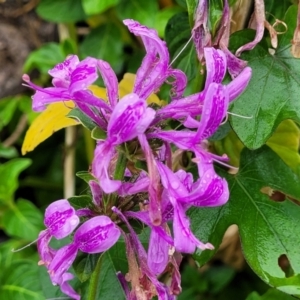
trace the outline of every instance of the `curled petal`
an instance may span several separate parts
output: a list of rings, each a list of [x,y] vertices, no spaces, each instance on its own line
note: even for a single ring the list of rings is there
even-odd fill
[[[108,63],[102,60],[98,60],[98,67],[102,76],[104,83],[106,87],[107,94],[111,107],[117,106],[116,105],[118,101],[118,81],[116,75]]]
[[[77,91],[84,90],[88,88],[91,84],[95,82],[98,77],[97,70],[96,65],[97,67],[97,61],[95,58],[87,57],[87,58],[83,60],[78,64],[73,72],[72,71],[71,77],[70,92],[73,93]]]
[[[228,106],[229,100],[227,91],[221,84],[211,83],[208,88],[205,97],[201,119],[197,133],[194,141],[201,141],[209,137],[217,130],[226,114]]]
[[[92,218],[79,227],[74,236],[74,241],[82,252],[91,253],[98,253],[106,251],[110,248],[116,243],[120,236],[120,231],[118,227],[113,223],[109,217],[105,216],[98,216],[93,218]]]
[[[194,206],[202,207],[206,206],[210,207],[223,205],[228,201],[229,197],[229,192],[228,185],[226,180],[218,176],[213,169],[212,165],[211,168],[204,173],[202,177],[195,182],[192,188],[192,191],[189,196],[184,198],[178,199],[178,201],[184,202]]]
[[[67,236],[76,228],[79,223],[79,218],[76,214],[75,209],[71,206],[67,200],[64,199],[53,202],[47,208],[45,212],[45,217],[44,222],[48,229],[49,233],[57,239],[61,239]]]
[[[71,80],[71,76],[72,72],[76,69],[77,65],[80,63],[79,58],[75,55],[69,55],[64,62],[58,64],[52,69],[47,72],[53,77],[53,78],[52,82],[55,87],[68,88],[70,84]]]
[[[170,69],[168,76],[170,76],[174,78],[174,81],[170,83],[172,84],[171,95],[172,100],[176,100],[181,98],[182,97],[187,84],[187,78],[185,74],[185,73],[178,69],[172,69],[171,71]]]
[[[43,230],[39,235],[39,237],[37,243],[37,249],[41,260],[39,263],[40,265],[44,265],[47,267],[51,262],[56,252],[56,250],[52,249],[49,245],[50,241],[52,237],[49,232],[48,230]]]
[[[161,201],[161,194],[162,192],[160,182],[160,178],[155,159],[151,148],[149,144],[145,135],[142,134],[138,136],[140,144],[145,156],[147,164],[149,180],[149,184],[148,191],[150,200],[149,201],[149,214],[152,224],[158,226],[160,225],[162,220]]]
[[[169,256],[168,254],[169,250],[169,244],[160,235],[156,230],[152,230],[150,236],[148,252],[148,260],[147,258],[148,265],[151,271],[156,275],[161,274],[165,269],[167,265]]]
[[[96,181],[90,179],[89,184],[92,194],[93,198],[93,202],[95,205],[100,206],[102,203],[102,194],[103,192],[100,186]]]
[[[162,84],[166,79],[168,75],[169,55],[166,43],[159,38],[156,31],[141,25],[137,22],[133,20],[127,19],[122,22],[128,27],[129,31],[136,35],[141,37],[144,43],[147,54],[144,59],[141,66],[137,72],[136,81],[134,87],[134,92],[138,94],[141,98],[145,99],[149,97],[151,93],[155,92]],[[157,54],[160,57],[157,60]]]
[[[247,62],[241,59],[237,58],[234,54],[229,51],[227,47],[223,46],[222,49],[226,56],[227,63],[228,69],[229,74],[230,74],[232,79],[236,78],[242,71],[247,66]]]
[[[229,99],[230,102],[234,100],[243,93],[243,92],[246,88],[251,78],[252,73],[252,69],[249,67],[247,67],[243,69],[243,70],[236,78],[229,83],[226,87],[228,91]]]
[[[135,182],[124,182],[118,191],[118,194],[123,197],[125,196],[132,195],[142,192],[146,192],[148,189],[150,180],[149,179],[148,175],[143,174],[143,175],[138,178]]]
[[[130,140],[136,137],[140,134],[145,132],[154,118],[155,114],[155,110],[148,108],[146,102],[139,98],[139,96],[133,93],[126,96],[121,99],[118,103],[114,109],[109,122],[108,127],[108,136],[109,142],[113,145],[118,145],[122,143]]]
[[[227,64],[226,61],[226,57],[223,51],[215,49],[211,47],[207,47],[205,48],[204,49],[204,55],[205,57],[207,74],[205,86],[205,90],[208,89],[209,85],[214,82],[215,83],[221,83],[226,73]]]
[[[38,87],[31,83],[29,83],[29,86],[38,91],[33,95],[32,100],[33,100],[32,105],[32,109],[37,112],[43,111],[46,107],[46,105],[51,103],[58,102],[67,101],[71,99],[70,95],[65,89],[61,88],[54,88],[52,87],[43,89],[43,88]],[[36,89],[38,88],[39,90]]]
[[[175,144],[178,148],[185,150],[190,150],[194,146],[196,138],[196,133],[192,131],[188,131],[182,130],[183,131],[170,130],[166,131],[158,130],[158,131],[147,134],[148,139],[154,138],[158,138],[163,140],[164,141]]]
[[[202,250],[209,249],[214,249],[214,247],[209,243],[204,244],[196,238],[190,229],[190,223],[180,203],[177,203],[176,200],[171,197],[170,196],[170,200],[174,207],[174,218],[173,222],[174,240],[174,245],[176,250],[180,252],[187,253],[193,253],[197,247]]]
[[[108,174],[108,169],[110,162],[115,150],[114,149],[110,144],[106,142],[101,142],[103,143],[98,143],[95,150],[93,163],[92,164],[92,172],[94,176],[98,179],[100,186],[105,193],[112,193],[116,191],[120,188],[121,184],[121,181],[117,180],[112,180],[110,174]]]
[[[170,118],[177,119],[185,118],[189,116],[194,117],[200,115],[202,111],[202,108],[205,94],[206,93],[202,92],[180,99],[181,100],[174,100],[169,104],[164,107],[163,107],[157,111],[157,116],[155,121],[157,121]]]
[[[53,284],[61,284],[63,280],[62,281],[62,276],[68,271],[76,257],[78,250],[78,248],[76,244],[72,243],[61,248],[57,251],[54,257],[49,266],[49,272],[51,280]]]
[[[264,32],[265,11],[264,1],[265,0],[255,0],[255,7],[254,5],[255,12],[254,10],[256,25],[256,35],[254,40],[240,47],[236,52],[236,56],[240,56],[243,51],[251,50],[252,49],[259,43],[263,36]]]
[[[72,299],[76,300],[80,300],[80,298],[81,298],[79,294],[75,292],[75,291],[70,285],[68,282],[68,281],[73,279],[75,277],[70,273],[64,273],[62,276],[62,278],[60,284],[61,291]]]
[[[202,62],[203,58],[204,51],[204,47],[210,46],[211,44],[211,36],[210,31],[207,25],[208,21],[208,11],[207,0],[199,0],[195,15],[195,21],[194,26],[192,32],[193,36],[193,40],[195,45],[196,50],[199,61]]]
[[[164,187],[168,192],[171,195],[175,198],[182,197],[186,197],[189,193],[185,186],[184,186],[180,180],[170,169],[160,162],[157,162],[158,169],[161,176],[161,180]]]

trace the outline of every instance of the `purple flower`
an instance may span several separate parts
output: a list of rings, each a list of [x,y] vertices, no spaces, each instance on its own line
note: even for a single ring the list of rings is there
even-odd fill
[[[28,75],[23,75],[23,79],[30,87],[37,91],[33,97],[33,110],[38,111],[44,110],[47,104],[57,102],[73,100],[79,108],[87,115],[98,125],[105,128],[105,121],[94,111],[94,107],[98,110],[104,109],[109,112],[112,111],[110,107],[105,101],[94,96],[87,88],[98,78],[97,71],[97,59],[89,57],[80,62],[76,55],[71,55],[62,63],[55,66],[49,73],[53,78],[52,82],[55,87],[46,88],[42,88],[32,83]]]
[[[64,199],[53,202],[53,203],[48,206],[45,212],[45,216],[44,223],[47,229],[43,231],[39,234],[38,244],[38,250],[41,260],[39,264],[43,264],[47,266],[50,264],[56,251],[48,246],[53,235],[57,239],[62,239],[69,235],[76,228],[79,223],[79,218],[76,214],[75,209],[71,207],[68,201]]]
[[[74,297],[75,292],[65,281],[72,279],[72,274],[66,272],[71,266],[77,255],[78,250],[83,252],[92,254],[106,251],[116,243],[120,236],[120,229],[113,223],[109,217],[105,216],[99,216],[97,217],[93,217],[78,228],[74,235],[74,239],[72,243],[63,247],[56,252],[49,266],[48,267],[50,276],[52,283],[60,285],[63,292],[69,296]],[[79,299],[81,298],[77,295],[75,299]]]
[[[122,98],[115,107],[111,115],[107,128],[107,139],[103,142],[99,142],[95,150],[95,154],[92,167],[92,172],[99,181],[101,187],[105,193],[110,193],[114,192],[120,188],[122,182],[115,180],[111,180],[111,174],[108,173],[108,169],[110,161],[115,151],[115,147],[127,141],[131,140],[144,132],[148,127],[154,118],[155,112],[153,109],[147,107],[146,102],[137,95],[133,93]]]
[[[221,84],[226,73],[227,67],[227,57],[223,51],[212,48],[204,48],[204,55],[206,63],[207,74],[206,78],[205,87],[203,91],[199,93],[177,100],[172,101],[171,103],[157,111],[157,115],[155,121],[157,122],[163,119],[172,118],[179,120],[185,119],[188,121],[184,125],[194,124],[187,127],[195,128],[197,124],[193,118],[202,114],[205,98],[210,86],[214,83],[217,84]],[[242,70],[234,70],[235,77],[228,85],[224,87],[224,93],[228,94],[228,102],[226,103],[226,112],[229,103],[237,98],[246,88],[251,78],[251,68],[247,67]],[[229,65],[232,66],[231,60]]]
[[[182,170],[179,171],[175,174],[166,166],[159,162],[158,166],[164,188],[165,188],[165,196],[171,203],[174,209],[173,215],[174,246],[177,251],[188,253],[193,253],[196,247],[203,250],[206,249],[214,249],[210,243],[205,244],[199,241],[190,230],[190,224],[189,220],[185,214],[186,209],[195,204],[198,206],[217,206],[223,204],[219,200],[224,198],[223,196],[224,190],[222,189],[214,194],[209,188],[212,186],[206,185],[209,189],[202,189],[202,193],[193,193],[194,184],[192,184],[192,175]],[[204,182],[205,181],[210,182],[211,178],[204,176],[198,180]],[[190,195],[197,198],[197,202],[192,200],[195,198],[190,199]],[[225,187],[227,188],[227,182],[224,180]],[[223,181],[219,176],[219,180]]]
[[[180,70],[170,68],[169,63],[169,53],[165,42],[160,39],[156,31],[140,24],[136,21],[128,19],[123,21],[130,31],[137,36],[141,37],[147,53],[143,60],[140,68],[138,69],[133,92],[137,94],[142,98],[147,99],[151,93],[156,93],[169,76],[175,80],[171,83],[173,87],[171,91],[174,98],[181,98],[187,83],[186,75]]]

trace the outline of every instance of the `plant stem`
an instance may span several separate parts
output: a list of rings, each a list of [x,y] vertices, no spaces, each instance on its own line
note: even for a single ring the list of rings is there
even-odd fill
[[[96,295],[97,291],[97,286],[98,288],[100,274],[102,262],[102,256],[104,255],[100,255],[95,268],[90,278],[88,295],[87,298],[87,300],[93,300],[97,299]]]

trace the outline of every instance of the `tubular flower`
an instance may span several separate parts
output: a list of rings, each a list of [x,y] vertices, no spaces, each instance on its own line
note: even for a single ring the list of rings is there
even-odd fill
[[[72,243],[63,247],[56,252],[48,268],[52,283],[60,285],[63,292],[69,296],[74,297],[74,291],[69,285],[66,289],[66,280],[73,279],[72,274],[68,273],[67,272],[77,255],[78,250],[83,252],[92,254],[106,251],[114,245],[120,236],[120,231],[117,226],[113,223],[109,217],[105,216],[100,216],[96,217],[93,217],[78,228],[74,235],[74,239]],[[77,295],[75,299],[80,299],[80,296]]]
[[[68,201],[64,199],[53,202],[53,203],[48,206],[45,212],[45,216],[44,223],[47,229],[41,232],[39,236],[38,243],[38,250],[41,260],[39,263],[48,266],[51,262],[56,251],[49,246],[52,237],[59,239],[65,238],[67,236],[72,233],[79,223],[79,218],[76,214],[75,209],[71,207]]]
[[[199,1],[199,5],[205,9],[198,11],[193,37],[197,45],[197,54],[206,62],[206,79],[203,91],[184,97],[183,93],[187,83],[187,77],[182,71],[170,68],[169,53],[165,43],[158,36],[155,30],[146,27],[133,20],[125,20],[124,23],[133,34],[141,38],[145,48],[146,54],[134,80],[133,90],[119,98],[117,76],[107,62],[89,57],[80,62],[76,55],[70,56],[62,63],[54,67],[49,73],[53,78],[53,87],[41,88],[33,84],[26,74],[24,79],[30,87],[36,90],[33,100],[33,110],[42,110],[49,103],[71,99],[82,112],[91,119],[94,124],[105,132],[105,138],[97,141],[91,168],[93,179],[89,181],[91,204],[76,211],[72,208],[67,200],[60,200],[53,203],[46,209],[45,218],[46,229],[39,234],[38,249],[42,263],[47,267],[52,283],[59,285],[62,291],[71,298],[79,300],[81,298],[68,283],[73,277],[69,270],[79,251],[90,254],[105,252],[115,244],[122,233],[125,243],[129,269],[127,276],[118,273],[118,277],[128,300],[149,299],[155,295],[160,300],[174,299],[181,292],[179,266],[181,261],[181,252],[192,253],[197,249],[214,249],[213,245],[200,241],[191,230],[190,221],[186,213],[190,207],[209,207],[223,205],[229,200],[228,182],[215,173],[213,161],[226,165],[227,155],[220,157],[209,152],[207,139],[215,133],[226,117],[229,104],[244,91],[251,77],[251,69],[242,64],[234,65],[237,61],[224,51],[202,46],[211,44],[210,35],[207,28],[207,1]],[[174,156],[174,152],[183,150],[194,152],[192,162],[196,163],[198,170],[198,178],[194,180],[192,174],[184,170],[172,171]],[[162,106],[156,105],[148,106],[147,101],[165,82],[172,85],[169,105]],[[149,247],[147,253],[128,219],[138,219],[150,229]],[[79,216],[82,224],[75,232],[71,243],[57,250],[48,246],[52,237],[60,239],[70,235],[80,223]],[[107,101],[94,95],[91,86],[98,77],[98,71],[106,86]],[[158,280],[166,272],[170,273],[171,281],[166,285]],[[181,130],[176,129],[168,130],[170,118],[179,123]],[[226,85],[222,83],[227,70],[232,74],[233,80]],[[131,292],[126,281],[130,281]]]

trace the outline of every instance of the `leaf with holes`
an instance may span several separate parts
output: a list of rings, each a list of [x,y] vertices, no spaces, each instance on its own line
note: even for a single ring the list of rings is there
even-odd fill
[[[297,14],[297,6],[292,6],[287,12],[285,20],[289,29],[280,39],[278,48],[273,56],[269,52],[269,46],[266,39],[262,40],[252,51],[247,51],[243,53],[242,58],[248,61],[248,65],[252,68],[252,78],[246,90],[233,104],[232,112],[245,116],[252,116],[251,120],[232,116],[230,119],[234,130],[245,145],[249,148],[256,149],[262,146],[271,135],[281,121],[288,119],[292,119],[300,123],[300,103],[299,99],[300,77],[300,60],[293,57],[290,50],[293,31],[296,26]],[[253,40],[254,31],[248,30],[238,32],[231,37],[231,49],[236,49],[241,45]]]
[[[261,191],[263,187],[268,187],[296,199],[300,199],[300,190],[299,179],[283,161],[269,147],[265,146],[256,151],[243,150],[239,172],[235,175],[231,175],[222,171],[221,175],[227,179],[230,189],[230,199],[226,205],[214,208],[191,209],[189,215],[194,225],[194,233],[202,240],[211,242],[217,250],[227,228],[234,223],[238,225],[244,255],[252,269],[267,283],[290,294],[299,294],[300,284],[300,262],[299,249],[294,246],[300,244],[300,232],[294,228],[298,228],[300,216],[300,206],[287,199],[282,202],[277,202],[271,199]],[[278,264],[278,260],[282,255],[286,255],[295,274],[288,278]],[[201,253],[196,253],[195,257],[202,266],[213,256],[215,251],[206,250]]]

